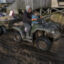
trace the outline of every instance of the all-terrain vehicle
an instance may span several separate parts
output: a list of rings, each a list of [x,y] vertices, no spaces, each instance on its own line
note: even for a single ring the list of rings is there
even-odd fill
[[[13,40],[18,43],[18,42],[27,41],[32,42],[34,46],[35,46],[40,49],[45,51],[50,49],[52,45],[53,41],[58,40],[61,36],[61,32],[59,31],[60,27],[59,29],[60,25],[50,21],[49,22],[42,20],[44,19],[39,19],[36,24],[32,24],[30,33],[28,34],[30,34],[30,38],[27,38],[25,30],[25,27],[23,26],[13,26],[11,30],[11,33],[9,33],[13,36],[11,37],[12,39]]]
[[[0,35],[1,35],[5,33],[6,33],[7,29],[6,29],[8,26],[8,21],[1,21],[0,19]]]
[[[9,29],[9,25],[10,27],[12,20],[13,22],[13,18],[8,16],[2,16],[4,17],[0,17],[0,33],[1,35],[7,32],[7,29]]]
[[[15,15],[14,17],[6,16],[4,16],[0,17],[0,33],[1,35],[7,32],[7,30],[11,28],[13,24],[17,22],[22,20],[19,15]]]

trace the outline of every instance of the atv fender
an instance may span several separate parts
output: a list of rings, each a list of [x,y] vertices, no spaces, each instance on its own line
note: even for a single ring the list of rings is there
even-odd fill
[[[41,28],[37,28],[33,30],[32,33],[32,34],[36,32],[37,31],[43,31],[45,30]]]
[[[23,30],[17,27],[13,27],[12,30],[17,30],[15,31],[19,32],[20,36],[21,34],[22,40],[24,37],[24,33],[21,31]]]

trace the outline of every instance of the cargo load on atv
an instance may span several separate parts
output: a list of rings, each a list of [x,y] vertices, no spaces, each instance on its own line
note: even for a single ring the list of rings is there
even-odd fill
[[[60,24],[60,28],[63,30],[61,30],[64,34],[64,14],[62,13],[55,13],[51,15],[50,20],[56,23]]]

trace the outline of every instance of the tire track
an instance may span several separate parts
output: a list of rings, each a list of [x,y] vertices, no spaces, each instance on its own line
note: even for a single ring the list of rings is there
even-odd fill
[[[14,59],[16,62],[16,64],[19,64],[17,63],[22,64],[29,64],[31,62],[33,64],[41,64],[39,63],[44,64],[42,63],[47,64],[57,64],[58,61],[58,64],[61,62],[63,62],[64,64],[64,58],[60,60],[59,58],[60,58],[58,55],[50,52],[46,52],[38,49],[32,46],[32,44],[30,43],[25,42],[17,44],[18,45],[13,44],[15,43],[9,39],[7,35],[7,38],[5,34],[4,37],[3,35],[0,39],[0,56],[3,56],[5,57]],[[10,41],[12,44],[11,46],[9,43]],[[12,64],[14,62],[13,60]],[[1,60],[1,57],[0,58]],[[1,64],[1,63],[0,62],[0,64]]]

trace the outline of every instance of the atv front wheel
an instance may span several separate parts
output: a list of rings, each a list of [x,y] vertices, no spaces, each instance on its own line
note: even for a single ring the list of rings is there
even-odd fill
[[[36,47],[44,51],[48,51],[49,50],[51,46],[51,42],[48,38],[44,37],[41,37],[37,39],[36,42]]]

